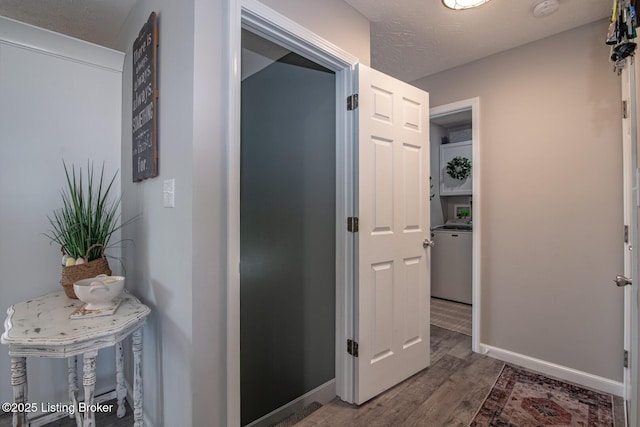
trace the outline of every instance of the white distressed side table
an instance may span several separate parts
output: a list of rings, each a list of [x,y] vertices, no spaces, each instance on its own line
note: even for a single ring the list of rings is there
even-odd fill
[[[98,350],[112,346],[116,348],[116,380],[117,416],[122,418],[125,414],[124,399],[126,395],[123,370],[124,359],[122,341],[131,334],[134,366],[133,403],[135,427],[144,426],[142,402],[143,398],[141,367],[142,339],[142,329],[150,310],[135,297],[125,291],[120,305],[113,315],[70,320],[69,315],[83,304],[81,301],[67,298],[63,290],[30,300],[16,304],[8,308],[4,334],[0,338],[0,342],[9,346],[9,355],[11,359],[11,381],[13,389],[15,408],[25,408],[27,403],[27,357],[68,358],[69,399],[78,426],[95,427],[94,396],[96,379],[95,366]],[[84,414],[79,413],[77,370],[77,355],[83,355]],[[13,426],[28,426],[26,411],[13,412]]]

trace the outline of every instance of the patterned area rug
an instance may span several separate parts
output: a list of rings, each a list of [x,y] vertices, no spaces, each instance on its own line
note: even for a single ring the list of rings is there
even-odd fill
[[[431,298],[431,324],[439,327],[470,336],[472,335],[471,329],[472,321],[472,309],[471,305],[459,303],[437,298]]]
[[[470,425],[472,427],[502,426],[519,427],[572,426],[591,427],[614,426],[613,399],[611,395],[594,391],[573,385],[509,365],[505,365],[495,384]]]

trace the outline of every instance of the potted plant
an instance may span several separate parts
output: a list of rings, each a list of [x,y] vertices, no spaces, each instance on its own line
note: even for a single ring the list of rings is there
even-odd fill
[[[46,235],[51,241],[60,245],[63,256],[62,276],[61,283],[68,297],[76,298],[72,283],[82,279],[94,277],[100,274],[112,275],[104,252],[108,245],[113,234],[125,224],[119,224],[119,214],[120,198],[111,198],[110,195],[117,173],[108,182],[104,177],[104,163],[97,179],[95,178],[93,165],[88,162],[86,176],[79,167],[77,175],[75,165],[69,169],[63,160],[67,186],[61,191],[62,207],[54,211],[48,219],[52,228]]]

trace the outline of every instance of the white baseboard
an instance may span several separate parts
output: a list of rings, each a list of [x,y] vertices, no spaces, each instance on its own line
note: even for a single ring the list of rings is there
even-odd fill
[[[615,381],[574,369],[535,358],[481,343],[480,346],[480,353],[503,361],[517,365],[563,380],[568,381],[586,387],[612,394],[617,396],[624,397],[624,383]]]
[[[323,405],[333,400],[336,396],[336,382],[334,378],[298,398],[279,408],[247,425],[247,427],[256,427],[269,426],[290,415],[301,410],[306,406],[315,401]]]

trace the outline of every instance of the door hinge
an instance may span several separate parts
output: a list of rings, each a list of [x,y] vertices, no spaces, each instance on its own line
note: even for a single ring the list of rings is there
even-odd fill
[[[358,343],[348,338],[347,343],[347,352],[354,357],[358,357]]]
[[[347,97],[347,110],[350,111],[354,110],[358,108],[358,94],[353,94]]]
[[[629,243],[629,227],[628,225],[624,225],[624,243]]]
[[[624,368],[629,368],[629,352],[628,350],[624,350],[623,363]]]
[[[347,220],[347,228],[348,232],[352,232],[354,233],[359,231],[358,221],[358,217],[348,217]]]
[[[628,101],[624,100],[622,102],[622,108],[623,118],[628,118]]]

